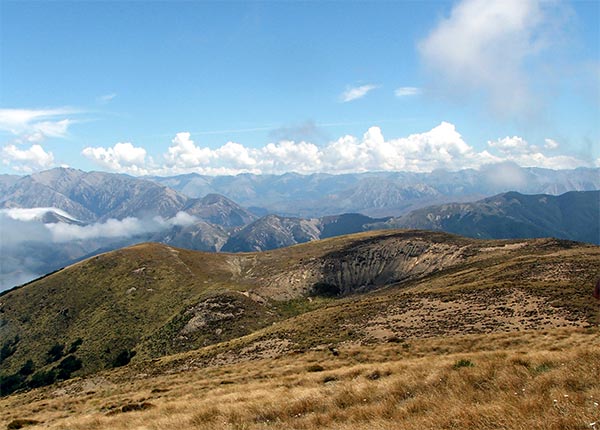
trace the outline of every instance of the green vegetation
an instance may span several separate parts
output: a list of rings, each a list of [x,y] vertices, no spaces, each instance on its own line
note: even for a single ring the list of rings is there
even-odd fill
[[[47,358],[46,362],[48,363],[52,363],[59,360],[63,355],[65,347],[63,344],[60,344],[56,343],[48,350],[47,354]]]
[[[0,349],[0,364],[15,353],[17,349],[17,345],[19,342],[19,337],[17,334],[13,339],[9,339],[3,342],[2,346]]]
[[[473,367],[475,366],[474,363],[467,359],[461,359],[454,363],[453,368],[456,369],[457,369],[465,367]]]
[[[0,342],[2,395],[109,369],[128,367],[144,372],[157,372],[164,366],[177,366],[164,356],[182,353],[195,356],[194,366],[206,365],[217,360],[242,360],[357,342],[367,346],[384,343],[410,353],[417,347],[417,339],[459,335],[485,335],[523,330],[544,330],[560,327],[588,327],[596,324],[597,308],[589,296],[589,287],[600,275],[600,247],[547,239],[515,241],[477,241],[437,232],[407,231],[379,231],[334,238],[264,253],[232,255],[195,252],[156,244],[143,244],[97,256],[3,295],[0,307],[3,323]]]
[[[136,354],[136,352],[125,349],[125,350],[121,351],[114,360],[112,366],[115,367],[119,367],[127,365]]]

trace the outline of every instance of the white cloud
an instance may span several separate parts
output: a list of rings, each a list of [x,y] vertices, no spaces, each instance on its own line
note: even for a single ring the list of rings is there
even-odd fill
[[[19,143],[30,142],[39,143],[47,137],[66,137],[69,126],[73,124],[74,120],[64,117],[79,113],[78,111],[66,108],[58,108],[56,109],[0,109],[0,131],[8,132],[17,137],[15,143]]]
[[[10,165],[13,170],[25,172],[30,172],[41,169],[52,167],[54,163],[54,155],[50,152],[46,152],[40,145],[36,144],[32,145],[29,149],[23,150],[20,149],[16,146],[11,144],[3,147],[1,151],[2,160],[5,165]]]
[[[343,103],[348,102],[354,100],[359,99],[367,95],[371,91],[379,87],[377,85],[367,84],[369,85],[364,85],[357,87],[353,87],[349,88],[341,94],[340,98]]]
[[[212,156],[212,151],[208,148],[203,148],[197,147],[191,139],[189,132],[181,132],[176,134],[175,138],[171,141],[173,145],[168,148],[168,153],[164,156],[168,167],[181,167],[183,168],[195,166],[208,165]]]
[[[125,238],[143,234],[157,232],[169,229],[174,226],[187,226],[192,224],[197,221],[197,218],[184,212],[179,212],[174,218],[167,219],[157,216],[151,219],[141,219],[133,217],[128,217],[121,220],[110,219],[102,223],[96,223],[84,226],[63,223],[45,224],[46,229],[50,231],[53,241],[59,243],[77,240],[84,240],[100,238]]]
[[[42,219],[43,215],[49,212],[53,212],[63,217],[68,218],[72,220],[77,220],[77,219],[65,211],[58,208],[52,207],[39,207],[35,208],[18,208],[0,209],[0,214],[17,221],[33,221]]]
[[[499,139],[495,141],[488,141],[488,146],[492,148],[496,148],[500,151],[505,154],[521,154],[526,153],[531,151],[530,144],[521,137],[517,136],[509,137],[507,137]]]
[[[89,159],[94,161],[101,166],[110,170],[140,175],[148,173],[145,167],[147,154],[144,148],[134,146],[128,142],[123,143],[119,142],[111,148],[95,147],[87,147],[82,150],[82,155]]]
[[[507,115],[518,115],[535,111],[536,97],[532,96],[528,78],[528,68],[532,67],[532,61],[550,42],[559,28],[551,22],[551,14],[556,12],[558,2],[544,2],[540,0],[462,0],[454,6],[448,18],[442,20],[439,24],[418,46],[423,61],[432,73],[437,83],[447,88],[449,93],[459,94],[464,101],[464,92],[476,96],[483,94],[495,112]]]
[[[416,87],[401,87],[396,89],[394,93],[397,97],[401,97],[417,95],[421,93],[421,89]]]
[[[544,147],[551,150],[556,149],[560,146],[559,143],[552,139],[548,138],[544,139],[545,143]]]
[[[175,136],[163,157],[162,163],[153,161],[142,148],[128,147],[131,153],[128,159],[122,156],[115,162],[115,148],[85,148],[84,155],[111,170],[136,174],[174,175],[193,172],[209,175],[233,175],[241,173],[278,174],[292,171],[305,174],[320,172],[339,173],[374,171],[396,171],[429,172],[436,169],[458,170],[468,168],[479,168],[484,165],[509,161],[526,167],[570,168],[592,164],[573,157],[561,155],[550,157],[544,154],[541,147],[530,144],[520,136],[504,137],[488,143],[488,148],[479,152],[464,140],[453,124],[444,122],[426,132],[412,134],[406,137],[386,139],[381,129],[376,126],[370,127],[362,137],[347,135],[321,146],[305,141],[284,140],[273,142],[257,148],[251,148],[235,142],[228,142],[216,149],[197,145],[191,138],[190,133],[182,132]],[[133,149],[137,150],[137,157]]]
[[[499,150],[502,154],[503,161],[511,161],[523,167],[541,167],[553,169],[570,169],[591,164],[570,156],[563,155],[551,156],[547,156],[543,154],[538,146],[529,144],[526,140],[518,136],[500,138],[495,141],[488,141],[488,146]],[[548,142],[549,140],[558,146],[556,142],[550,139],[545,139],[546,144],[545,148],[554,149],[557,147]]]

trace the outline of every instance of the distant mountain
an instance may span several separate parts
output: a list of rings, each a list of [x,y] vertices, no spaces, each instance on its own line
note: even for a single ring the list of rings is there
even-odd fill
[[[585,189],[600,186],[600,169],[579,169],[568,171],[516,168],[507,179],[505,170],[494,170],[447,172],[438,171],[427,174],[392,173],[374,173],[350,175],[240,175],[233,177],[203,177],[192,175],[161,179],[162,185],[152,181],[123,175],[59,168],[22,177],[0,175],[0,184],[5,190],[0,196],[0,214],[3,218],[0,269],[0,289],[8,288],[87,256],[144,241],[156,241],[179,247],[208,251],[246,252],[272,249],[334,236],[381,228],[414,228],[442,230],[472,237],[497,238],[530,237],[553,237],[599,243],[598,191],[568,194],[559,196],[509,193],[479,201],[479,193],[512,183],[525,188],[544,188],[557,192],[565,188]],[[285,216],[280,213],[331,214],[338,208],[366,208],[362,212],[320,216]],[[167,182],[178,189],[211,191],[200,198],[186,196],[166,186]],[[20,218],[5,219],[9,208],[18,209],[21,217],[33,214],[37,227]],[[216,188],[254,205],[251,211],[222,195],[212,193]],[[390,220],[382,214],[399,211],[403,215]],[[188,213],[181,223],[173,217],[180,212]],[[277,214],[270,214],[263,203],[271,204]],[[470,196],[475,196],[476,203],[461,203]],[[424,206],[428,209],[413,209]]]
[[[252,210],[256,214],[272,213],[283,216],[312,218],[343,213],[360,213],[371,216],[398,216],[420,208],[442,203],[471,201],[510,191],[516,191],[527,194],[549,194],[556,195],[571,191],[587,191],[600,189],[600,168],[581,168],[570,170],[555,170],[536,168],[523,168],[507,163],[485,167],[480,170],[467,169],[455,172],[439,170],[429,173],[385,172],[334,175],[321,173],[309,175],[290,173],[279,175],[264,175],[242,174],[234,176],[207,176],[192,174],[169,177],[151,177],[147,178],[172,188],[190,197],[197,198],[210,193],[219,193]]]
[[[21,177],[17,175],[0,174],[0,195],[3,195],[9,187],[10,187],[20,179],[21,179]]]
[[[138,217],[159,215],[165,217],[173,217],[184,205],[188,198],[171,189],[153,182],[124,175],[98,172],[84,172],[79,170],[64,168],[57,168],[22,177],[6,190],[0,199],[0,207],[8,208],[13,207],[29,208],[44,207],[55,207],[63,210],[83,221],[89,222],[105,220],[111,218],[120,219],[133,216]]]
[[[148,241],[164,243],[169,245],[193,250],[215,252],[220,251],[229,238],[228,232],[222,227],[203,221],[198,221],[191,225],[187,226],[173,226],[170,230],[163,232],[159,232],[147,239]]]
[[[318,239],[320,237],[319,220],[314,219],[287,218],[274,215],[268,215],[247,226],[232,236],[223,247],[221,251],[232,252],[259,251],[279,248]]]
[[[228,198],[218,194],[209,194],[201,199],[193,199],[188,201],[182,210],[189,214],[196,216],[211,223],[225,227],[236,227],[243,226],[252,222],[258,218],[253,214]]]
[[[383,228],[411,228],[433,230],[441,230],[470,237],[501,239],[551,237],[600,244],[600,191],[586,191],[584,192],[570,192],[557,196],[544,194],[538,195],[525,195],[515,192],[506,193],[472,203],[456,203],[440,205],[417,210],[398,218],[394,218],[382,223],[377,223],[369,226],[374,229]]]
[[[145,241],[157,241],[196,250],[219,251],[230,236],[227,229],[237,229],[257,219],[255,215],[223,196],[212,194],[200,199],[189,198],[168,187],[153,182],[124,175],[96,172],[87,173],[76,169],[58,168],[22,177],[4,175],[0,176],[0,223],[2,230],[2,242],[0,246],[0,290],[22,283],[88,256]],[[179,212],[185,212],[189,215],[178,221]]]
[[[17,178],[6,175],[0,179],[5,189],[0,196],[0,208],[36,208],[53,207],[59,209],[84,222],[101,222],[111,218],[120,220],[129,217],[144,218],[158,216],[169,218],[182,211],[211,223],[227,227],[241,226],[254,221],[257,217],[226,197],[215,194],[208,195],[201,199],[188,197],[164,185],[155,182],[126,175],[98,172],[88,172],[67,168],[57,168]]]
[[[360,232],[367,230],[369,225],[385,221],[384,219],[376,219],[360,214],[344,214],[340,215],[311,219],[284,217],[274,215],[268,215],[248,225],[239,231],[233,233],[221,250],[227,252],[244,252],[269,250],[325,238]]]

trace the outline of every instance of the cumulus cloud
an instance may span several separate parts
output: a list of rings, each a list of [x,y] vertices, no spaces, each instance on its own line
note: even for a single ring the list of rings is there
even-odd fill
[[[521,154],[526,153],[531,151],[530,145],[521,137],[517,136],[509,137],[507,137],[499,139],[495,141],[488,141],[488,146],[497,149],[505,154]]]
[[[560,146],[559,143],[552,139],[548,138],[546,138],[544,147],[551,150],[556,149]]]
[[[541,167],[553,169],[570,169],[591,164],[575,157],[564,155],[548,156],[542,153],[538,146],[530,144],[524,139],[518,136],[508,137],[509,136],[492,141],[488,141],[488,147],[497,149],[501,152],[503,161],[512,161],[523,167]],[[553,139],[545,139],[546,144],[545,147],[551,149],[555,149],[558,145]]]
[[[54,157],[51,152],[47,152],[38,144],[31,145],[28,149],[22,150],[12,144],[3,147],[1,151],[2,160],[5,165],[10,165],[15,171],[30,172],[41,169],[52,167],[54,163]]]
[[[341,94],[340,99],[344,103],[359,99],[367,95],[371,91],[379,87],[372,84],[369,84],[356,87],[351,87],[349,88]]]
[[[82,155],[89,159],[94,161],[101,166],[110,170],[139,175],[147,174],[148,171],[145,169],[147,153],[145,149],[140,147],[136,147],[129,142],[120,142],[111,147],[107,148],[99,147],[87,147],[82,150]]]
[[[422,60],[437,81],[451,93],[459,93],[462,102],[465,93],[486,98],[493,110],[504,115],[528,114],[534,111],[536,98],[532,95],[528,75],[532,62],[556,37],[559,26],[553,24],[553,13],[557,16],[558,2],[544,2],[540,0],[462,0],[453,7],[449,17],[442,20],[418,46]]]
[[[421,89],[416,87],[400,87],[395,90],[394,93],[397,97],[403,97],[417,95],[421,93]]]
[[[168,148],[168,152],[165,156],[167,166],[173,166],[186,167],[208,165],[210,162],[213,155],[211,150],[208,148],[201,148],[195,145],[193,141],[189,132],[181,132],[176,134],[175,138],[172,141],[172,145]]]
[[[292,171],[305,174],[320,172],[341,173],[376,171],[395,171],[428,172],[436,169],[457,170],[468,168],[478,168],[487,164],[511,161],[525,167],[570,168],[592,164],[570,156],[557,155],[550,158],[541,151],[549,148],[548,139],[542,147],[530,144],[520,136],[505,137],[489,142],[486,149],[479,151],[466,142],[453,124],[444,121],[430,130],[399,138],[386,139],[381,129],[376,126],[371,127],[360,137],[346,135],[322,145],[304,141],[284,140],[269,143],[261,147],[251,148],[231,141],[215,149],[196,144],[188,132],[177,133],[160,162],[155,163],[140,150],[140,157],[131,156],[128,167],[123,163],[105,163],[101,157],[92,154],[102,154],[111,149],[95,148],[84,153],[88,158],[101,161],[103,166],[115,171],[132,173],[137,172],[159,175],[171,175],[195,172],[210,175],[233,175],[241,173],[278,174]]]

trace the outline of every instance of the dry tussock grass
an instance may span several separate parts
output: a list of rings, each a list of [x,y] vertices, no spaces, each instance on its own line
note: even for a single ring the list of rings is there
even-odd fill
[[[350,345],[340,348],[340,356],[334,357],[325,349],[271,359],[150,377],[128,374],[125,370],[17,395],[0,400],[4,426],[15,418],[37,419],[43,423],[29,428],[47,428],[59,430],[128,429],[162,430],[171,429],[322,429],[466,429],[593,429],[589,424],[600,420],[600,333],[596,330],[565,329],[551,331],[422,340],[408,350],[400,344]],[[122,414],[117,408],[149,402],[154,407]],[[316,364],[323,366],[323,371],[309,371]]]

